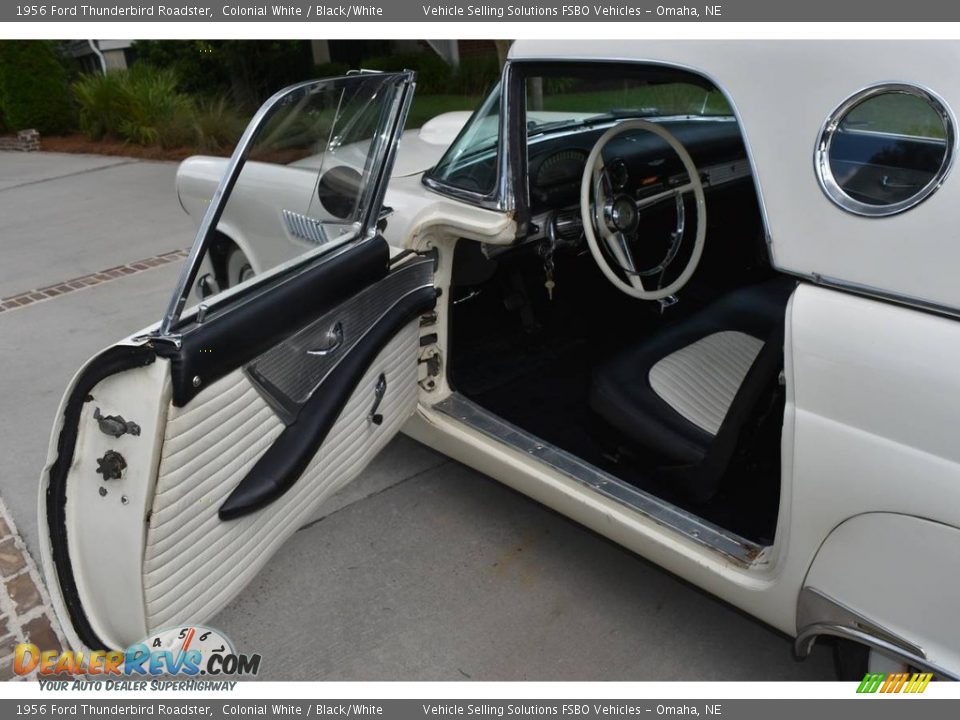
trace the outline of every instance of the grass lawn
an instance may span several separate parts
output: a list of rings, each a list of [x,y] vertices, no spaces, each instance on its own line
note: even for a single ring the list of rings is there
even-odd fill
[[[939,115],[925,101],[913,95],[894,93],[874,97],[863,102],[849,112],[843,124],[847,129],[859,129],[938,139],[945,139],[945,128]]]

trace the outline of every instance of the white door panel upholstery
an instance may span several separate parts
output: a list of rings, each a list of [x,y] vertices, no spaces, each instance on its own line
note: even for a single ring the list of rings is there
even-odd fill
[[[737,392],[763,345],[763,341],[743,332],[735,331],[722,331],[707,336],[665,357],[652,367],[649,374],[650,385],[657,395],[686,419],[712,435],[716,435]]]
[[[185,621],[202,622],[222,607],[259,571],[279,545],[313,515],[321,502],[355,476],[383,447],[416,408],[418,325],[414,321],[394,337],[371,364],[322,446],[294,486],[276,501],[255,513],[228,522],[218,519],[219,507],[283,429],[283,424],[240,369],[204,390],[184,408],[171,408],[158,476],[154,506],[147,533],[144,564],[144,595],[148,628],[152,630]],[[374,389],[381,372],[387,379],[387,391],[378,410],[385,417],[381,426],[367,420],[374,398]]]

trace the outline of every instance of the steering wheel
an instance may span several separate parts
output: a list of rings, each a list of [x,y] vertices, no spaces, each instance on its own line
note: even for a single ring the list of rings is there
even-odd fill
[[[673,295],[687,283],[698,265],[704,247],[706,231],[706,210],[703,184],[690,154],[676,138],[659,124],[634,118],[617,124],[600,136],[589,154],[583,173],[580,192],[580,207],[584,234],[593,258],[609,281],[622,292],[640,299],[658,301]],[[638,200],[629,194],[616,192],[607,172],[602,153],[607,144],[618,135],[637,130],[649,132],[663,139],[678,155],[687,173],[689,181]],[[672,233],[670,247],[659,265],[640,270],[636,266],[630,244],[639,240],[640,213],[643,209],[671,199],[675,202],[677,217],[676,230]],[[643,278],[657,276],[661,277],[676,256],[683,239],[686,222],[684,194],[693,192],[696,208],[696,232],[692,253],[680,275],[667,286],[648,289],[643,284]],[[614,258],[619,268],[611,267],[609,256]],[[608,256],[598,240],[597,234],[609,252]]]

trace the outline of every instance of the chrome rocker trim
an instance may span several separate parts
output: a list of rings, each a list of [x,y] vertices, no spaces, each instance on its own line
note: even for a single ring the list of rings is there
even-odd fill
[[[609,498],[700,545],[716,551],[743,567],[754,564],[765,547],[723,529],[695,515],[662,500],[619,479],[567,452],[548,443],[495,415],[458,393],[453,393],[450,397],[432,406],[432,409],[468,426],[497,441],[537,459],[544,464],[581,484],[588,489]]]

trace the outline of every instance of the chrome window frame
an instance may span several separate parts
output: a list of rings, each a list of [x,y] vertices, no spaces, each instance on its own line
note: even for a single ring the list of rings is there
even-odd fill
[[[499,82],[500,93],[496,165],[497,175],[492,191],[486,192],[469,190],[446,182],[432,175],[433,168],[422,174],[421,183],[429,189],[443,195],[487,209],[504,212],[511,212],[515,207],[514,184],[511,172],[511,145],[509,141],[510,129],[508,105],[511,94],[510,89],[513,76],[513,61],[506,61]],[[481,107],[481,103],[461,130],[454,142],[470,127]]]
[[[948,104],[931,90],[912,83],[898,82],[885,82],[868,86],[849,96],[828,115],[820,129],[814,151],[814,168],[820,187],[829,200],[842,210],[861,217],[872,218],[890,217],[907,211],[917,206],[933,195],[942,185],[948,177],[956,155],[956,121]],[[849,112],[868,100],[886,94],[904,94],[919,98],[927,103],[940,117],[945,129],[945,155],[937,172],[931,180],[910,197],[901,201],[884,205],[874,205],[854,199],[838,183],[830,166],[830,152],[834,135]]]
[[[432,168],[422,175],[421,182],[423,186],[439,194],[483,208],[503,212],[513,213],[518,223],[518,234],[522,234],[529,220],[529,186],[526,180],[528,149],[525,127],[526,110],[523,67],[546,64],[585,65],[607,64],[640,65],[688,73],[706,80],[721,94],[731,109],[731,116],[737,124],[744,144],[753,185],[757,195],[768,254],[773,264],[772,244],[767,213],[760,184],[756,174],[752,151],[736,103],[724,87],[708,72],[693,66],[654,59],[614,56],[601,58],[572,56],[563,58],[538,56],[505,61],[500,82],[501,91],[497,167],[497,180],[493,191],[486,193],[467,190],[443,182],[432,175]],[[522,197],[517,197],[517,188],[523,192]],[[474,120],[473,114],[464,129]]]
[[[253,116],[240,138],[208,205],[178,279],[174,293],[153,337],[179,344],[178,329],[194,319],[183,314],[203,258],[225,208],[226,202],[245,164],[254,140],[264,125],[280,106],[283,99],[313,86],[344,81],[352,81],[368,74],[361,72],[341,76],[304,81],[282,89],[265,101]],[[375,139],[376,147],[368,154],[373,163],[371,177],[364,188],[363,202],[367,203],[359,229],[353,238],[326,248],[318,248],[264,274],[260,283],[255,283],[248,289],[251,296],[259,293],[270,279],[302,267],[319,256],[326,256],[369,239],[376,234],[376,226],[404,122],[411,103],[415,84],[415,73],[411,71],[381,74],[395,79],[389,120]],[[235,294],[228,290],[215,300],[208,309],[236,301]]]

